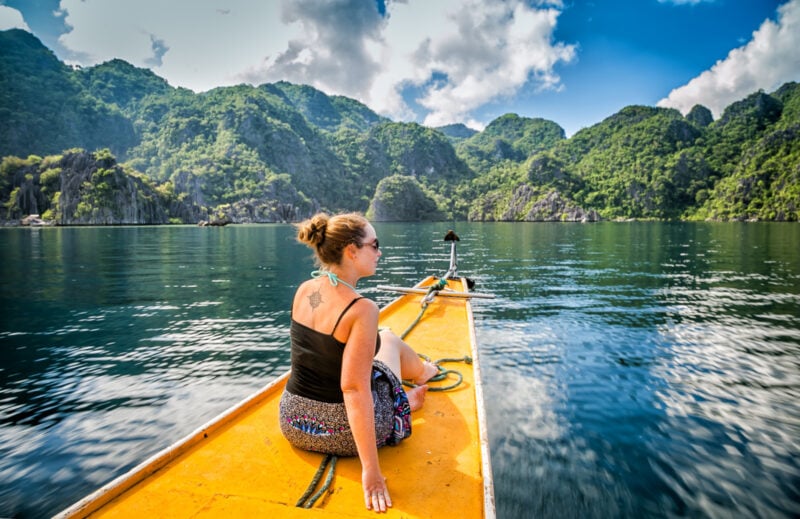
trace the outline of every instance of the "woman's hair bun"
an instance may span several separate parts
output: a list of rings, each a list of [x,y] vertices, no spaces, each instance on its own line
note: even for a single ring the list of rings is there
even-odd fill
[[[301,242],[309,245],[320,246],[324,240],[329,218],[328,214],[320,213],[303,223],[299,226],[297,239]]]

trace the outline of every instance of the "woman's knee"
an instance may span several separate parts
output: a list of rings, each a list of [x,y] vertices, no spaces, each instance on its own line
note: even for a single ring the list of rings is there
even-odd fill
[[[381,338],[381,349],[385,348],[398,354],[402,354],[403,350],[408,347],[400,337],[395,334],[390,330],[387,329],[380,332]]]
[[[394,343],[401,342],[401,340],[392,330],[388,328],[384,328],[379,331],[381,338],[382,344],[385,342],[390,343]]]

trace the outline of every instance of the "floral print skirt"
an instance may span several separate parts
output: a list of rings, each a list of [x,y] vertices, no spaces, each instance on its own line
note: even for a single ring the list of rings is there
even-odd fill
[[[284,391],[280,403],[280,424],[282,433],[293,446],[305,450],[333,454],[339,456],[357,456],[357,450],[348,421],[344,403],[329,403],[313,400]],[[373,364],[372,391],[374,405],[376,441],[378,447],[396,444],[411,434],[411,420],[409,403],[401,382],[383,362],[374,359]]]

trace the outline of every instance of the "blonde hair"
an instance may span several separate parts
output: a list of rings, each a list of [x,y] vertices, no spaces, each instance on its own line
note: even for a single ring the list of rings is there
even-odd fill
[[[325,213],[318,213],[307,220],[297,224],[298,233],[297,240],[307,245],[315,251],[317,261],[323,266],[328,265],[339,265],[343,256],[344,249],[350,244],[354,244],[360,248],[366,235],[365,229],[368,223],[365,217],[359,213],[347,213],[330,216]]]

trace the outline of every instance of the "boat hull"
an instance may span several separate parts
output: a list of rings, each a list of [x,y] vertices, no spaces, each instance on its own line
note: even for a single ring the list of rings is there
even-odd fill
[[[280,517],[362,517],[374,514],[365,509],[358,458],[339,458],[331,488],[311,509],[295,508],[296,501],[304,494],[324,456],[308,452],[291,447],[281,434],[278,422],[278,403],[288,377],[288,372],[242,403],[62,513],[58,517],[236,517],[243,516]],[[395,505],[386,516],[410,518],[440,516],[467,518],[494,517],[494,509],[489,452],[471,306],[468,298],[438,297],[426,308],[422,318],[405,337],[415,350],[435,360],[468,356],[476,360],[471,364],[461,362],[442,365],[459,371],[464,379],[454,390],[428,393],[424,408],[413,414],[412,435],[397,446],[379,449],[380,463]],[[402,335],[420,314],[422,294],[402,295],[381,310],[380,325]],[[450,280],[448,289],[467,292],[463,280]],[[435,280],[429,277],[416,287],[432,285]],[[454,379],[440,382],[448,386]]]

